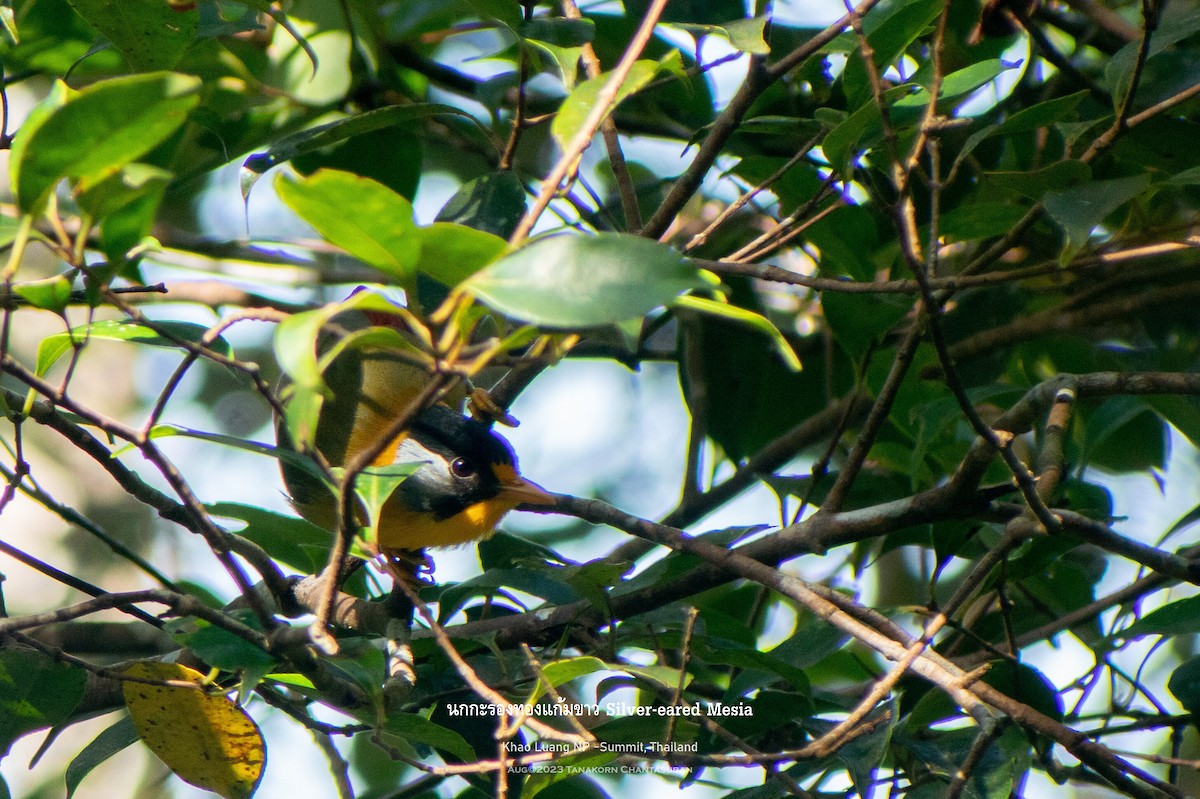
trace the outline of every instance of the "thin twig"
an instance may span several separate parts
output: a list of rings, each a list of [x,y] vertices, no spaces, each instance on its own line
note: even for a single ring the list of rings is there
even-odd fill
[[[611,112],[620,89],[640,54],[652,36],[659,17],[666,6],[667,0],[652,0],[638,29],[632,38],[622,58],[604,85],[597,94],[595,104],[572,139],[564,148],[564,152],[554,167],[542,182],[542,187],[533,205],[522,218],[508,242],[515,247],[523,243],[530,233],[534,225],[553,197],[560,189],[560,185],[590,143],[604,117]]]

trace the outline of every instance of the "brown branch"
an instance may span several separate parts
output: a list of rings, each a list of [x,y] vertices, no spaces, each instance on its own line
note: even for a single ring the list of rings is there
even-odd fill
[[[865,0],[860,5],[824,30],[807,40],[774,64],[768,66],[761,56],[751,56],[747,77],[735,95],[713,123],[692,162],[674,182],[666,198],[641,231],[641,235],[660,239],[668,229],[676,216],[697,191],[709,170],[722,153],[728,140],[738,129],[745,115],[762,93],[774,83],[817,52],[835,38],[855,20],[865,16],[880,0]]]
[[[627,230],[636,231],[642,227],[642,221],[637,192],[622,151],[615,121],[610,114],[604,118],[600,126],[600,131],[604,139],[610,165],[613,171],[618,188]],[[595,79],[602,74],[601,64],[591,43],[586,41],[582,46],[582,59],[586,73],[590,79]],[[562,5],[564,16],[569,19],[581,19],[582,15],[574,0],[563,0]]]
[[[616,101],[618,93],[638,57],[652,36],[659,17],[666,5],[667,0],[652,0],[638,29],[633,36],[621,59],[597,94],[594,106],[582,124],[580,129],[567,144],[559,160],[543,180],[541,189],[532,206],[522,218],[509,239],[511,246],[519,246],[528,236],[536,222],[555,194],[559,192],[562,181],[575,166],[577,160],[588,146],[605,116],[610,112]]]

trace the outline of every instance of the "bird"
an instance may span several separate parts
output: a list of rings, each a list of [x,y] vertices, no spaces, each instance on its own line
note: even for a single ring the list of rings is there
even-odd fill
[[[387,443],[371,465],[418,464],[388,498],[379,513],[373,541],[366,542],[395,579],[411,580],[418,567],[427,563],[423,549],[451,547],[490,537],[505,514],[520,505],[553,506],[556,498],[544,488],[520,475],[516,456],[510,443],[483,422],[465,416],[453,407],[461,404],[466,394],[461,389],[417,414],[406,430]],[[377,445],[397,416],[404,411],[429,379],[429,372],[399,352],[381,347],[345,348],[331,360],[323,376],[333,395],[324,401],[318,416],[313,445],[331,467],[344,466],[362,451]],[[336,503],[332,492],[313,474],[285,458],[279,460],[291,504],[306,520],[330,530],[336,529]],[[275,424],[279,445],[294,449],[282,419]],[[378,314],[369,314],[370,322],[377,322]]]

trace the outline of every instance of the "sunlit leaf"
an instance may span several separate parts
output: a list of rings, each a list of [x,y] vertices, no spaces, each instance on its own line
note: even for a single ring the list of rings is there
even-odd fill
[[[74,347],[89,340],[101,340],[122,341],[158,347],[183,348],[182,342],[200,346],[208,331],[202,326],[190,323],[173,321],[156,321],[152,327],[123,320],[103,320],[89,325],[75,328],[68,332],[49,335],[39,344],[36,372],[43,376],[60,358]],[[232,357],[232,350],[226,340],[219,336],[204,345],[211,351],[227,357]]]
[[[194,688],[130,681],[122,683],[125,701],[140,738],[174,773],[186,782],[218,794],[226,799],[247,799],[254,794],[262,775],[266,755],[264,742],[256,724],[244,710],[223,694],[209,694],[203,684],[203,674],[179,664],[156,662],[137,662],[125,668],[126,675],[152,681],[193,683]]]
[[[548,327],[569,328],[597,326],[634,318],[670,301],[685,290],[707,286],[696,268],[688,265],[676,251],[660,243],[627,234],[602,234],[595,236],[560,235],[536,241],[481,270],[463,284],[464,288],[490,307],[510,316]]]
[[[279,196],[289,207],[320,232],[323,238],[401,282],[411,280],[420,254],[420,240],[417,236],[411,204],[399,194],[372,180],[336,170],[319,170],[310,176],[294,179],[281,174],[274,184]]]
[[[14,144],[13,189],[19,206],[23,212],[37,212],[60,179],[94,177],[132,162],[164,140],[183,124],[189,112],[199,102],[200,80],[196,77],[164,72],[114,78],[93,84],[62,102],[63,94],[55,93],[43,103],[52,109],[32,129],[23,125]]]
[[[71,4],[82,17],[95,28],[122,54],[133,70],[141,72],[174,68],[194,38],[198,28],[199,14],[195,7],[188,8],[163,0],[70,0]]]

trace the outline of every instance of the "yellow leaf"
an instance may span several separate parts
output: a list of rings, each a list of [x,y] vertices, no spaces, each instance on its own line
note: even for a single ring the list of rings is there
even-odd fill
[[[174,773],[186,782],[218,794],[226,799],[250,799],[259,783],[265,761],[265,747],[259,728],[243,709],[223,694],[208,694],[200,685],[204,677],[199,672],[178,664],[140,661],[125,668],[125,674],[133,677],[163,681],[184,681],[198,684],[196,688],[127,681],[123,684],[124,698],[139,737]]]

